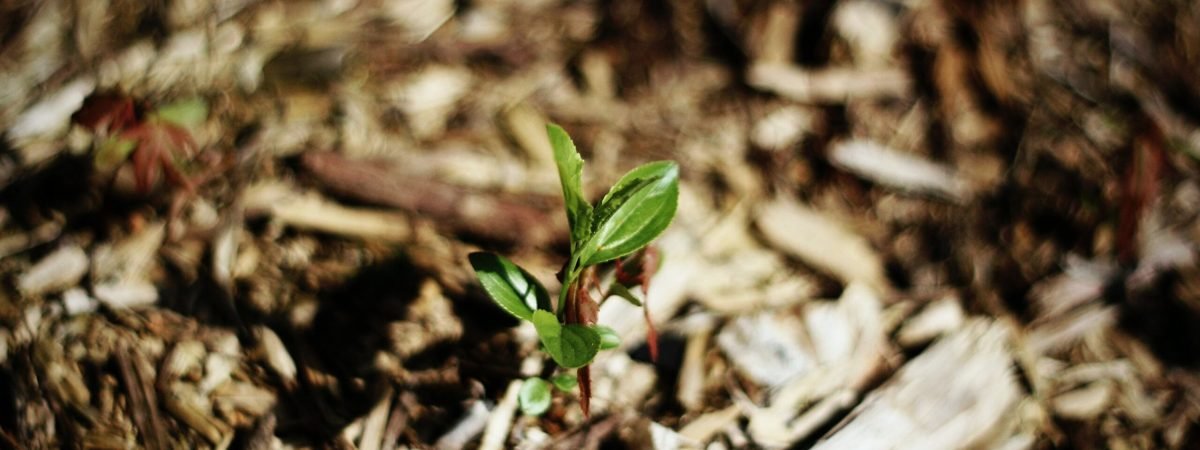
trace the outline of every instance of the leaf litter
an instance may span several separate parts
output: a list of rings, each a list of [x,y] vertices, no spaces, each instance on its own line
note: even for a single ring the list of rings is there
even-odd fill
[[[222,0],[144,5],[106,1],[19,3],[1,7],[0,126],[0,373],[6,381],[0,442],[10,447],[287,448],[318,446],[365,448],[966,448],[1190,448],[1197,441],[1197,321],[1198,139],[1195,28],[1200,9],[1185,2],[1005,3],[843,1],[828,5],[726,0],[651,2],[379,2]],[[678,216],[659,240],[662,262],[643,301],[661,338],[658,363],[649,358],[646,323],[630,302],[604,301],[596,320],[621,336],[620,349],[601,353],[594,365],[592,415],[580,415],[577,396],[557,392],[540,418],[519,414],[520,379],[549,375],[541,364],[522,364],[538,351],[538,335],[489,302],[466,257],[481,250],[503,253],[550,289],[569,240],[549,143],[541,132],[548,121],[563,124],[584,157],[590,186],[609,186],[628,170],[653,160],[679,162]],[[153,138],[191,142],[185,152],[157,142],[128,169],[101,170],[95,160],[126,154],[71,118],[90,100],[115,92],[137,103],[142,114],[186,115],[187,130]],[[149,183],[151,163],[196,180],[193,193],[167,183]]]

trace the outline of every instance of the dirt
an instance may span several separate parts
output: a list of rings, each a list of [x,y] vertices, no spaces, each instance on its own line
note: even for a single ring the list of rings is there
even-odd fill
[[[486,2],[420,1],[65,1],[47,0],[0,5],[0,143],[0,447],[11,448],[969,448],[1196,448],[1199,295],[1195,244],[1200,236],[1200,86],[1196,4],[1175,1],[1047,2],[673,0]],[[582,416],[577,392],[556,392],[550,411],[539,417],[521,415],[514,396],[523,378],[560,373],[539,349],[535,333],[490,302],[465,260],[469,251],[488,250],[513,258],[554,291],[569,247],[557,176],[544,126],[552,121],[567,129],[586,161],[586,195],[598,199],[623,172],[649,160],[672,159],[682,167],[679,213],[657,244],[665,260],[644,299],[660,335],[661,358],[650,359],[641,310],[606,300],[598,316],[622,335],[622,345],[594,363],[592,415]],[[175,124],[159,113],[192,98],[204,107],[195,123]]]

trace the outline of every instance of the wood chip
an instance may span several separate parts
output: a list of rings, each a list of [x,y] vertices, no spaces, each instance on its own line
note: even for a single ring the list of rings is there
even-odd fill
[[[488,417],[479,450],[500,450],[506,447],[510,429],[518,404],[518,399],[522,380],[513,380],[508,386],[502,399],[492,410]]]
[[[836,220],[820,212],[789,199],[779,198],[760,207],[756,223],[769,243],[814,267],[829,273],[845,283],[862,282],[880,292],[890,292],[890,287],[884,272],[882,259],[864,238],[858,235]]]
[[[243,195],[243,200],[249,214],[263,212],[289,226],[351,237],[399,242],[409,239],[411,234],[407,218],[390,212],[346,207],[325,199],[314,193],[301,193],[293,186],[278,182],[267,182],[254,185],[248,188]]]
[[[747,81],[752,87],[771,92],[795,101],[812,104],[842,103],[852,99],[895,98],[908,96],[911,88],[911,81],[906,73],[901,70],[892,68],[874,69],[829,68],[811,70],[789,64],[769,63],[760,63],[749,66],[746,77]]]
[[[969,183],[950,168],[927,160],[912,154],[901,152],[867,140],[850,140],[834,145],[830,155],[831,162],[835,165],[877,183],[909,192],[930,194],[959,203],[967,202],[972,195]]]
[[[888,383],[868,396],[849,418],[847,423],[817,444],[816,449],[865,448],[902,448],[951,449],[969,446],[995,444],[988,438],[1003,434],[998,429],[1021,397],[1012,369],[1012,359],[1007,350],[1008,332],[1003,326],[978,318],[959,331],[943,338],[903,367]]]
[[[1115,387],[1111,382],[1103,381],[1098,381],[1087,386],[1058,395],[1052,401],[1053,408],[1056,415],[1073,420],[1089,420],[1095,418],[1104,412],[1113,401]]]
[[[90,259],[83,249],[76,245],[64,245],[40,260],[32,267],[17,278],[17,287],[23,295],[31,296],[57,292],[76,285],[88,271]]]
[[[735,423],[741,416],[741,409],[738,405],[733,405],[720,410],[704,414],[692,420],[679,430],[680,436],[687,440],[700,443],[706,443],[723,431],[728,426]]]
[[[953,297],[948,297],[933,302],[907,321],[899,331],[896,338],[898,344],[904,347],[918,346],[931,341],[941,335],[958,329],[965,321],[965,314],[958,299]]]

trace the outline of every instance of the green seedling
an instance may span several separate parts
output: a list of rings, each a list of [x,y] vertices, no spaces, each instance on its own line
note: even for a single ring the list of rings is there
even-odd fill
[[[583,161],[566,132],[556,124],[547,127],[560,177],[569,229],[570,254],[559,275],[563,287],[553,303],[546,289],[530,274],[502,256],[483,252],[471,253],[469,259],[484,289],[501,308],[519,319],[532,322],[545,352],[563,369],[577,369],[578,376],[560,375],[549,383],[539,378],[529,378],[523,386],[520,397],[523,413],[539,415],[549,407],[551,383],[565,392],[579,387],[581,408],[586,416],[589,412],[590,390],[590,364],[599,351],[619,347],[620,339],[612,329],[596,324],[599,302],[614,296],[642,306],[631,290],[640,286],[645,292],[659,262],[658,253],[649,244],[665,230],[675,216],[678,194],[678,166],[672,161],[651,162],[633,169],[614,184],[603,198],[593,204],[584,198],[582,186]],[[657,336],[651,325],[646,339],[653,358],[657,358]],[[600,270],[611,270],[613,275],[605,289],[600,287]],[[651,324],[647,312],[644,319]]]
[[[169,183],[190,192],[194,189],[194,182],[185,175],[179,167],[182,162],[193,157],[196,149],[190,130],[200,126],[208,116],[208,105],[201,98],[189,98],[152,109],[146,104],[126,95],[108,93],[94,95],[86,100],[82,108],[72,116],[75,122],[96,132],[99,139],[95,155],[97,169],[111,170],[128,161],[132,162],[137,191],[146,194],[156,184],[161,170]]]

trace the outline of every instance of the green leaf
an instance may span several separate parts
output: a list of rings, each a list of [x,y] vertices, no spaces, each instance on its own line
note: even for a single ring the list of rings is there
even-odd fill
[[[604,214],[603,219],[599,218],[593,234],[581,252],[581,266],[594,265],[627,255],[647,245],[667,228],[675,214],[678,196],[678,167],[674,162],[662,161],[647,164],[634,169],[619,180],[601,202],[597,210]]]
[[[111,136],[106,138],[97,145],[94,157],[94,164],[97,170],[104,172],[112,170],[127,160],[131,152],[136,148],[138,141],[117,136]]]
[[[643,304],[627,287],[620,283],[614,281],[609,288],[609,294],[618,296],[635,306],[641,307]]]
[[[533,276],[502,256],[485,252],[475,252],[467,256],[483,287],[500,307],[519,319],[530,320],[535,309],[550,309],[550,298],[546,290]]]
[[[576,376],[569,374],[561,374],[552,378],[551,383],[560,390],[566,392],[571,392],[578,386],[578,380]]]
[[[546,412],[551,404],[551,392],[549,383],[540,378],[533,377],[527,379],[522,383],[518,398],[520,408],[524,414],[532,416],[537,416]]]
[[[533,311],[532,321],[546,350],[559,366],[566,368],[576,368],[588,365],[598,352],[600,345],[600,337],[595,330],[586,326],[572,324],[564,326],[560,324],[554,314],[543,310]]]
[[[208,118],[208,107],[206,102],[200,97],[192,97],[161,106],[153,114],[160,119],[180,126],[189,128],[201,125]]]
[[[596,325],[592,327],[600,337],[601,341],[600,346],[600,350],[607,350],[619,347],[620,345],[620,338],[615,331],[610,327],[602,325]]]
[[[576,148],[569,136],[559,125],[549,124],[546,129],[554,152],[554,157],[560,177],[567,216],[570,229],[571,246],[573,250],[588,239],[591,229],[592,209],[590,203],[584,197],[582,187],[582,177],[583,161]]]

